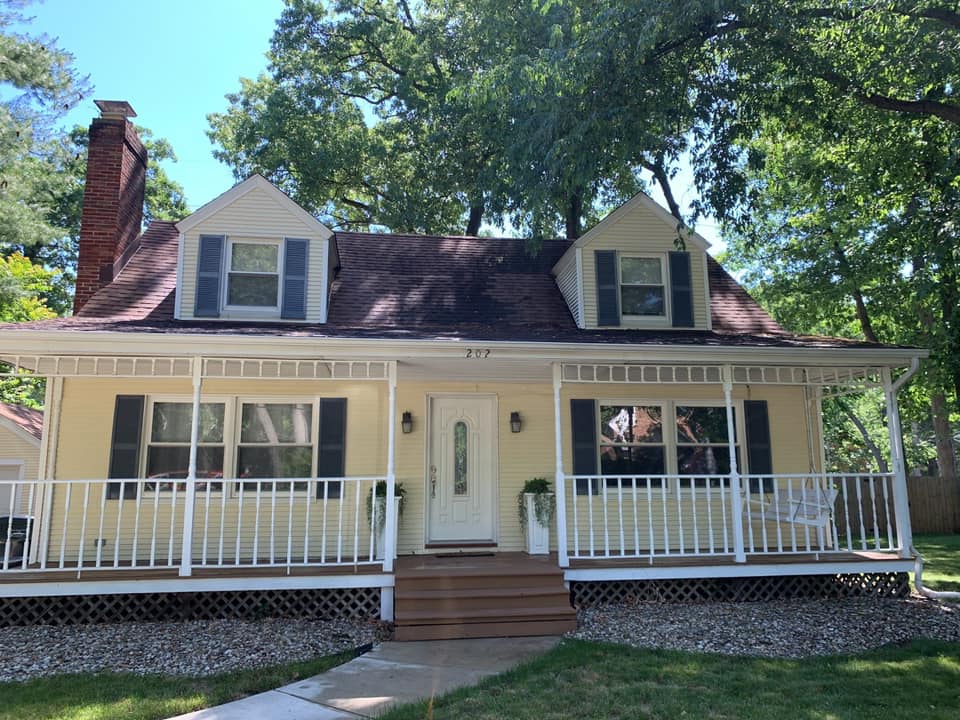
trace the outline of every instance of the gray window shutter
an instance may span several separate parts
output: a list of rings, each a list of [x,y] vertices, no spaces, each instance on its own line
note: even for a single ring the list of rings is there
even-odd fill
[[[145,396],[117,395],[115,403],[108,478],[126,479],[137,478],[139,473],[140,450]],[[137,483],[107,483],[107,499],[128,499],[137,497]]]
[[[595,250],[595,261],[597,296],[597,324],[601,326],[620,326],[619,292],[617,266],[617,252],[613,250]]]
[[[198,317],[219,317],[221,301],[222,272],[225,236],[201,235],[199,242],[195,304],[194,315]]]
[[[670,252],[670,300],[673,307],[673,327],[693,327],[693,284],[690,271],[690,252]]]
[[[317,477],[345,477],[346,406],[347,402],[345,398],[324,398],[319,401],[319,441]],[[324,487],[326,487],[326,498],[341,498],[341,482],[333,481],[325,483],[318,483],[318,498],[324,498]]]
[[[669,263],[672,309],[672,327],[694,327],[693,295],[690,254],[686,252],[672,251],[669,255]]]
[[[593,475],[598,473],[599,452],[597,444],[596,402],[591,399],[571,399],[571,434],[573,454],[573,471],[575,475]],[[576,494],[585,495],[588,491],[588,480],[577,480],[576,485]],[[594,482],[594,493],[598,488],[598,483]]]
[[[285,319],[306,319],[306,311],[307,279],[308,257],[308,240],[287,238],[284,244],[284,260],[283,295],[281,311],[281,317]]]
[[[751,475],[771,474],[773,470],[772,461],[772,448],[770,435],[767,400],[745,400],[744,406],[748,469]],[[750,485],[750,491],[754,493],[761,492],[760,481],[751,478]],[[772,478],[763,481],[763,492],[772,492],[773,488]]]

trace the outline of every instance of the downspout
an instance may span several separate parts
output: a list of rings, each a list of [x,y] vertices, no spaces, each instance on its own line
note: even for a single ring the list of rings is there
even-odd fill
[[[922,577],[924,562],[921,554],[911,542],[910,550],[915,559],[914,586],[918,593],[928,598],[938,600],[960,600],[960,592],[954,591],[938,591],[930,589],[924,585]],[[911,361],[910,368],[891,385],[892,394],[895,398],[896,392],[919,370],[919,358],[914,357]]]

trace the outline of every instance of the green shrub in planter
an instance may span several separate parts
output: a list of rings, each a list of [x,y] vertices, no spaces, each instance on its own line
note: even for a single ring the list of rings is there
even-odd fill
[[[376,533],[382,532],[385,525],[385,501],[387,493],[387,484],[385,480],[381,480],[376,483],[375,495],[377,499],[384,498],[381,502],[381,507],[378,508]],[[396,483],[395,488],[395,497],[400,500],[398,507],[398,523],[402,516],[405,500],[405,496],[406,492],[402,483]],[[366,515],[369,526],[372,521],[373,511],[372,498],[370,494],[366,494]]]
[[[542,526],[549,527],[555,512],[555,497],[547,479],[542,477],[527,480],[519,494],[517,500],[518,512],[521,526],[525,532],[528,523],[527,510],[525,499],[525,494],[534,494],[534,511],[536,519]]]

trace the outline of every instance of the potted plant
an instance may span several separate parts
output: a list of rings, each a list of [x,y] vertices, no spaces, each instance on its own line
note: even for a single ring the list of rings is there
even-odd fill
[[[549,550],[549,527],[555,512],[555,497],[546,478],[540,477],[527,480],[517,498],[520,523],[526,539],[526,553],[531,554],[547,554]]]
[[[368,494],[366,501],[367,520],[374,532],[375,559],[384,559],[385,553],[386,500],[387,490],[387,484],[385,480],[381,480],[376,483],[374,494],[376,502],[376,517],[374,523],[374,497]],[[397,522],[394,529],[396,533],[403,510],[404,500],[406,492],[401,483],[396,483],[394,497]],[[396,549],[396,534],[394,539],[394,546]]]

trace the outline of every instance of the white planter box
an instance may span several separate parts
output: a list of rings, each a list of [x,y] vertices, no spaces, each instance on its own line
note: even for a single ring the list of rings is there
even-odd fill
[[[385,559],[385,522],[384,513],[386,506],[386,497],[378,497],[376,500],[376,510],[378,519],[384,518],[384,523],[379,527],[375,533],[375,559],[380,560]],[[399,511],[401,499],[396,496],[394,499],[397,521],[394,526],[394,558],[397,557],[396,551],[399,522]]]
[[[531,555],[536,554],[549,554],[550,537],[549,527],[543,525],[537,520],[535,506],[535,502],[536,494],[530,493],[524,495],[526,506],[527,521],[526,534],[526,552]]]

